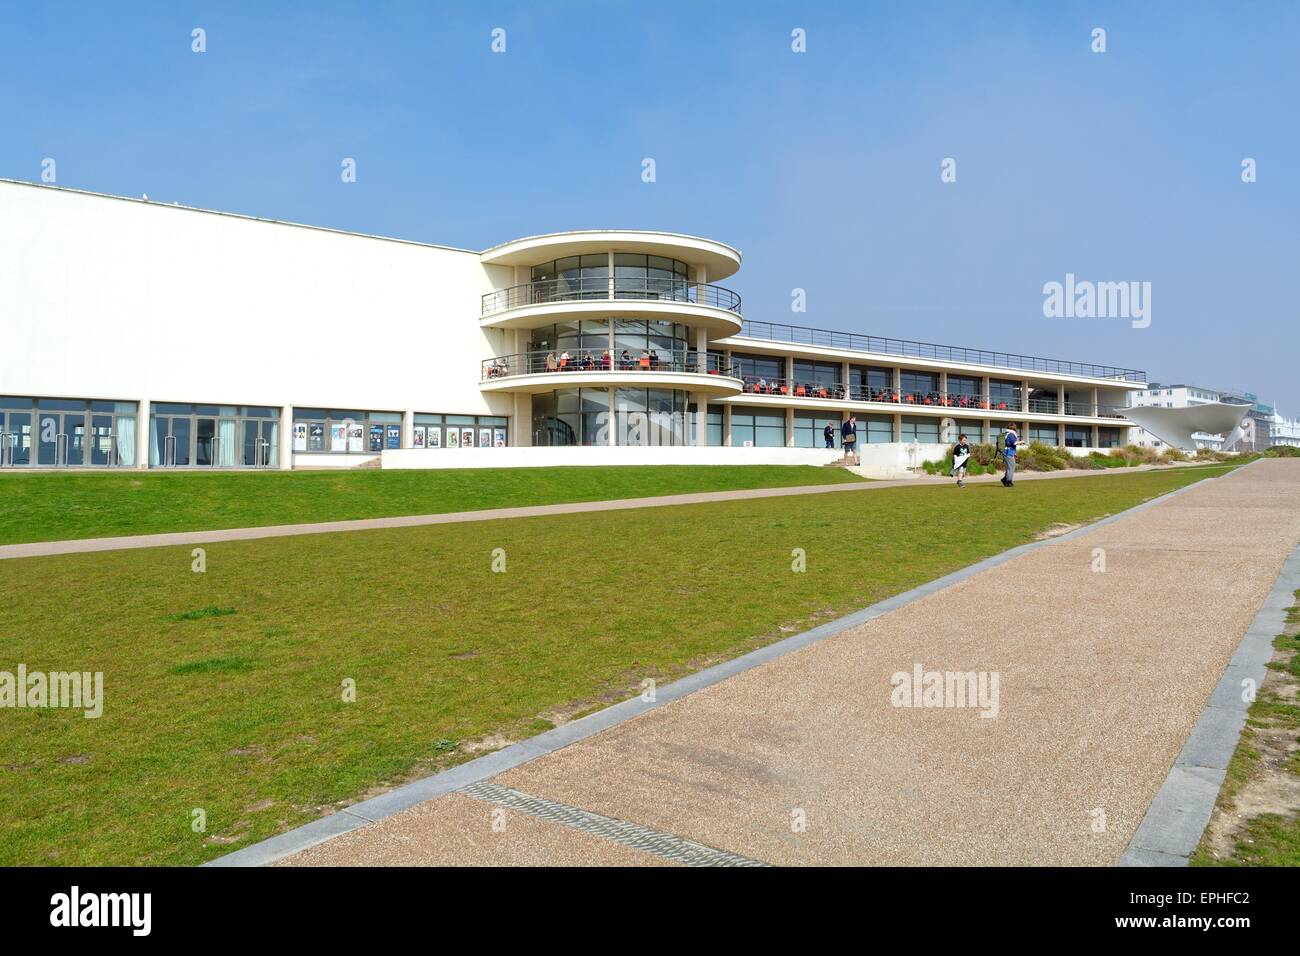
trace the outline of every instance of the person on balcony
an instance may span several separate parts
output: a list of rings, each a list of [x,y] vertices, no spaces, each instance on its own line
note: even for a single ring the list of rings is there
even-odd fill
[[[649,353],[645,350],[643,350],[639,362],[639,366],[641,370],[650,370],[650,358]]]
[[[601,360],[601,366],[604,371],[611,371],[613,363],[613,355],[612,351],[607,349],[603,352]]]
[[[621,354],[620,359],[621,369],[625,371],[633,368],[633,362],[629,350],[624,349]]]
[[[549,352],[546,357],[545,364],[545,370],[548,372],[553,372],[557,371],[558,367],[556,356],[554,352]]]
[[[570,354],[567,350],[563,350],[559,357],[559,367],[561,371],[567,371],[571,358]]]
[[[659,368],[659,357],[656,349],[651,349],[649,355],[650,369],[656,372]]]

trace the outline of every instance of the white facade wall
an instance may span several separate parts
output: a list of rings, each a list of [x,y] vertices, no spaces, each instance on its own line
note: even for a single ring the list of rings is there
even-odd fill
[[[482,264],[475,253],[22,184],[0,183],[0,303],[6,342],[0,352],[0,394],[111,399],[491,415],[513,414],[512,398],[479,390],[480,362],[498,350],[490,337],[507,333],[479,328],[477,306],[497,269],[506,285],[511,270]]]

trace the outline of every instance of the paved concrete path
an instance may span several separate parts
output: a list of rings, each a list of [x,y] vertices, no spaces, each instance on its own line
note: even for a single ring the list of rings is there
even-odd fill
[[[1121,856],[1247,628],[1300,539],[1300,461],[1264,460],[1073,535],[1034,547],[854,627],[697,690],[550,753],[486,757],[505,772],[403,810],[375,823],[320,821],[331,832],[356,828],[283,859],[285,865],[501,863],[508,862],[856,864],[1114,864]],[[923,670],[997,672],[998,716],[984,719],[977,708],[906,708],[891,706],[891,676]],[[474,781],[470,764],[440,776]],[[241,856],[250,863],[275,857],[252,847]],[[1097,549],[1104,549],[1105,571],[1096,572]]]
[[[7,559],[131,549],[209,544],[229,541],[493,520],[762,498],[916,486],[953,482],[950,478],[925,476],[912,479],[737,490],[467,511],[435,514],[213,530],[149,534],[0,545],[0,560]],[[1090,471],[1066,471],[1050,473],[1021,473],[1016,480],[1112,475],[1179,466],[1139,466],[1131,468]],[[967,479],[971,483],[1000,480],[992,475]]]

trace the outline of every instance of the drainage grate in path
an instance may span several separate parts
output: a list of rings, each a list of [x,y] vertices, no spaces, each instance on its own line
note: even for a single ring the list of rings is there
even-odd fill
[[[479,782],[464,788],[458,792],[474,798],[605,838],[626,846],[662,857],[689,866],[719,866],[762,867],[768,865],[760,861],[703,845],[671,834],[593,813],[579,808],[541,798],[488,782]]]

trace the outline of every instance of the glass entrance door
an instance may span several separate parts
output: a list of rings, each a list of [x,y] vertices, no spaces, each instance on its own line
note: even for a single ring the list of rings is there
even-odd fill
[[[85,463],[86,429],[86,412],[66,413],[39,410],[37,414],[37,465],[47,467],[80,466]]]
[[[161,467],[185,467],[190,465],[193,453],[191,446],[191,417],[165,417],[159,416],[154,419],[154,430],[157,464]]]
[[[195,452],[194,463],[198,466],[212,466],[216,460],[216,420],[212,418],[197,418],[195,426]]]
[[[276,465],[278,422],[274,421],[246,419],[243,424],[241,463],[246,466],[262,468]]]
[[[116,450],[112,416],[106,415],[92,415],[90,431],[88,464],[100,466],[114,466],[118,464],[118,456]]]
[[[0,467],[19,466],[29,466],[32,461],[32,416],[30,412],[11,411],[7,413],[0,411]]]

